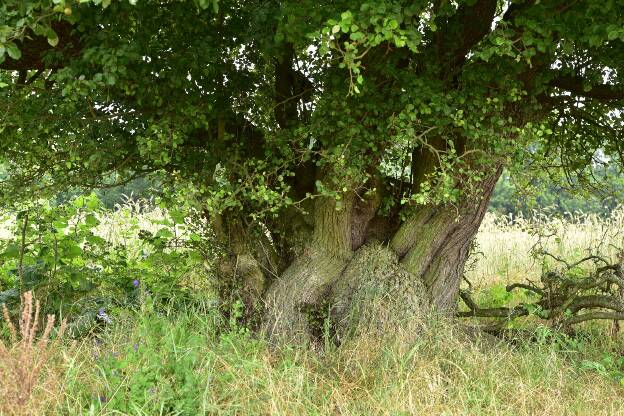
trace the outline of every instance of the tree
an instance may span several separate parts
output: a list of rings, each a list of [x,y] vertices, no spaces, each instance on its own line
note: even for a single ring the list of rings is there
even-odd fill
[[[569,182],[564,178],[559,178],[549,175],[543,178],[536,178],[534,175],[524,178],[518,183],[507,173],[503,172],[497,184],[491,199],[489,209],[503,215],[528,218],[532,217],[537,211],[559,215],[578,214],[595,214],[607,217],[611,215],[615,209],[621,206],[623,200],[624,178],[613,165],[604,170],[601,166],[595,166],[587,170],[588,174],[584,179],[590,182]],[[524,183],[524,179],[528,179],[528,183]]]
[[[564,0],[352,1],[156,0],[124,1],[8,0],[0,8],[2,151],[11,173],[2,185],[5,198],[61,186],[93,186],[114,172],[120,183],[147,172],[162,172],[177,185],[190,184],[195,200],[210,221],[224,251],[219,270],[221,281],[261,317],[262,327],[272,336],[305,339],[317,333],[320,318],[329,310],[338,337],[358,319],[371,322],[389,315],[408,315],[430,306],[445,314],[454,314],[464,262],[503,166],[518,172],[556,166],[581,176],[598,152],[621,159],[624,44],[624,6],[618,1]]]

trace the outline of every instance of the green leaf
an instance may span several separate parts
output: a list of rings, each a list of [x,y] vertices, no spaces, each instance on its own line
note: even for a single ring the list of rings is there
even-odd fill
[[[90,214],[86,216],[85,221],[85,225],[90,228],[96,227],[100,223],[98,219],[92,214]]]
[[[608,33],[608,40],[611,41],[617,39],[619,36],[619,30],[613,30]]]
[[[6,50],[8,54],[12,59],[17,60],[21,58],[21,52],[15,43],[11,42],[10,42],[6,44]]]
[[[79,245],[74,242],[67,242],[65,246],[63,249],[62,257],[69,259],[79,257],[82,255],[83,251]]]
[[[9,244],[6,248],[2,254],[2,257],[7,258],[15,258],[19,257],[20,253],[20,249],[18,245],[16,244]]]
[[[57,35],[55,31],[50,28],[47,32],[47,40],[49,44],[53,47],[55,47],[58,45],[59,41],[58,35]]]
[[[159,229],[155,236],[157,237],[166,238],[170,238],[174,237],[174,233],[169,230],[165,228]]]

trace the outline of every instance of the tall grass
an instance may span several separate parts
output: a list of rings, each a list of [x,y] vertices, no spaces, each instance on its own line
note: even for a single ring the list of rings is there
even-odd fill
[[[46,376],[38,376],[37,395],[40,405],[34,415],[472,415],[624,415],[623,393],[624,367],[622,340],[608,337],[598,328],[583,328],[574,339],[543,327],[534,327],[532,336],[507,342],[472,333],[460,323],[435,319],[407,322],[385,338],[365,334],[336,348],[330,346],[321,353],[296,345],[271,346],[234,322],[223,322],[210,301],[199,294],[196,303],[181,309],[157,307],[146,293],[139,309],[117,311],[111,322],[77,343],[50,350]],[[513,219],[488,215],[476,239],[481,252],[468,277],[484,289],[507,281],[537,278],[545,265],[531,256],[530,249],[539,242],[553,253],[567,257],[582,256],[588,248],[603,250],[607,255],[614,254],[610,245],[620,245],[624,221],[624,210],[619,210],[609,219],[580,215],[556,219],[539,216],[529,219]],[[128,207],[101,219],[101,236],[133,245],[139,229],[157,230],[166,213]],[[0,368],[6,368],[9,361],[0,357]],[[59,380],[49,388],[46,380]]]
[[[556,343],[519,341],[516,346],[468,335],[459,325],[432,319],[424,326],[419,322],[406,325],[386,339],[365,336],[322,354],[294,346],[270,346],[239,327],[218,332],[221,325],[214,313],[189,309],[160,314],[145,309],[121,318],[95,340],[87,341],[67,353],[66,390],[48,414],[157,415],[550,415],[615,415],[624,413],[624,402],[618,399],[624,391],[617,383],[581,366],[581,358],[588,358],[605,345],[589,341],[573,355]]]
[[[476,237],[476,249],[473,255],[473,263],[467,272],[467,277],[475,284],[486,287],[496,283],[507,283],[529,279],[537,279],[543,271],[544,263],[533,255],[536,248],[541,248],[560,257],[573,260],[586,256],[590,252],[599,253],[614,260],[619,248],[624,247],[624,207],[620,207],[607,218],[603,218],[594,214],[585,214],[579,213],[556,217],[537,213],[531,218],[514,218],[487,213]]]
[[[34,300],[32,292],[27,292],[22,295],[22,306],[17,325],[13,324],[6,305],[2,305],[2,313],[6,327],[9,333],[9,342],[5,343],[0,338],[0,398],[0,414],[16,416],[29,415],[42,412],[44,407],[51,402],[52,397],[47,393],[51,391],[57,391],[61,388],[56,375],[64,370],[50,365],[54,362],[53,356],[57,351],[58,343],[49,341],[55,322],[55,315],[48,315],[45,321],[45,325],[41,328],[39,302]],[[56,335],[61,336],[64,331],[65,324],[63,320]]]

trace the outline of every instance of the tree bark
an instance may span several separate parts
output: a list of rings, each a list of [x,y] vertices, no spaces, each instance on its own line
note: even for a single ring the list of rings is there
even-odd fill
[[[329,292],[331,286],[341,275],[352,256],[351,237],[353,206],[354,195],[347,195],[340,210],[336,208],[336,200],[328,197],[319,197],[314,204],[314,230],[310,243],[269,289],[265,297],[266,307],[264,326],[270,338],[281,338],[287,341],[301,341],[307,339],[314,331],[313,317]]]
[[[412,319],[428,309],[450,317],[455,312],[461,278],[471,242],[476,233],[486,210],[501,169],[494,169],[477,190],[461,206],[424,206],[416,208],[387,241],[378,241],[372,233],[366,237],[366,224],[374,221],[370,208],[353,193],[345,196],[341,209],[337,210],[335,200],[323,197],[316,199],[313,216],[314,232],[304,251],[270,286],[264,295],[265,309],[263,326],[269,338],[292,342],[319,341],[321,336],[330,335],[337,342],[358,331],[387,331],[405,319]]]

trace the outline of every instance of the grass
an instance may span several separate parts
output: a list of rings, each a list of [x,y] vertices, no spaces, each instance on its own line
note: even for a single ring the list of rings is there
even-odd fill
[[[609,218],[602,218],[596,215],[575,214],[562,217],[554,217],[536,214],[533,218],[511,218],[488,213],[484,219],[476,238],[476,249],[473,255],[473,263],[466,275],[475,285],[487,288],[497,283],[507,284],[512,282],[538,279],[544,267],[553,267],[553,262],[544,263],[533,255],[532,250],[540,247],[558,256],[571,260],[579,259],[592,252],[599,252],[614,259],[619,247],[621,248],[624,235],[624,206],[613,212]]]
[[[364,336],[321,353],[302,347],[269,345],[243,328],[221,320],[210,300],[199,292],[193,307],[161,307],[145,296],[138,310],[120,310],[113,314],[113,323],[102,327],[77,343],[47,344],[49,355],[28,405],[3,411],[7,415],[421,415],[624,415],[624,402],[618,399],[624,392],[624,343],[621,337],[610,337],[600,325],[584,325],[573,338],[534,323],[525,337],[504,341],[472,333],[465,325],[432,318],[419,322],[407,322],[386,338]],[[545,265],[532,257],[528,250],[540,241],[554,253],[581,257],[587,248],[600,249],[611,255],[624,227],[624,209],[608,219],[580,215],[557,220],[540,217],[515,221],[488,215],[476,239],[482,252],[468,276],[483,293],[494,293],[510,281],[537,278]],[[0,378],[0,391],[8,391],[7,383],[16,383]],[[7,368],[13,362],[0,357],[0,368]],[[123,217],[106,228],[123,227]],[[559,237],[542,237],[555,229]]]
[[[6,343],[0,340],[0,395],[2,399],[0,403],[0,414],[14,415],[16,416],[33,414],[33,410],[40,408],[43,403],[48,403],[52,400],[46,391],[58,389],[59,382],[56,376],[63,372],[63,368],[55,368],[49,364],[54,361],[58,338],[50,342],[50,338],[55,322],[55,317],[51,315],[46,316],[44,328],[40,328],[40,301],[34,301],[32,292],[25,292],[22,297],[22,310],[17,325],[13,324],[6,305],[2,305],[2,314],[8,330],[10,342]],[[55,334],[62,335],[66,322],[62,322]]]
[[[588,338],[571,353],[563,338],[556,342],[550,340],[519,341],[514,345],[468,335],[462,327],[448,322],[429,320],[427,324],[407,323],[400,332],[387,339],[361,337],[338,349],[319,354],[302,347],[287,346],[273,347],[255,338],[242,328],[216,329],[223,326],[210,310],[155,311],[148,307],[149,301],[142,310],[119,317],[114,324],[98,335],[79,344],[57,350],[62,362],[55,377],[63,377],[58,389],[47,393],[56,400],[36,414],[75,415],[173,415],[418,415],[422,414],[447,415],[563,415],[568,414],[607,415],[624,413],[624,403],[617,399],[624,391],[615,381],[586,366],[594,354],[609,346]]]

